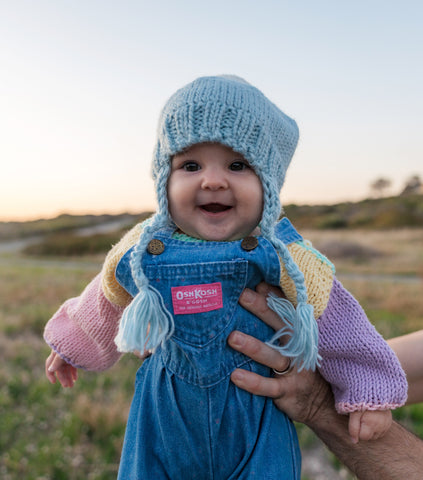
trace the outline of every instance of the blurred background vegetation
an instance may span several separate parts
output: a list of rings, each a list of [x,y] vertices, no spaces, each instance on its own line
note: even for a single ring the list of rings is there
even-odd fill
[[[0,360],[0,478],[38,480],[115,479],[117,471],[127,415],[132,395],[135,373],[141,362],[135,357],[127,354],[110,370],[100,374],[82,372],[74,389],[63,389],[58,385],[50,385],[44,375],[44,361],[50,351],[41,338],[45,323],[65,299],[77,295],[100,269],[105,254],[132,225],[150,216],[149,212],[137,215],[72,216],[62,215],[54,219],[29,222],[0,222]],[[423,328],[423,195],[412,193],[404,196],[370,199],[362,202],[325,206],[285,206],[286,213],[303,236],[334,261],[340,281],[359,299],[370,319],[386,338]],[[423,438],[423,404],[396,410],[395,417]],[[320,443],[306,427],[298,426],[305,465],[309,451],[314,452]],[[324,452],[326,460],[339,474],[339,478],[351,478],[329,453]],[[316,478],[306,468],[302,478],[311,479]]]

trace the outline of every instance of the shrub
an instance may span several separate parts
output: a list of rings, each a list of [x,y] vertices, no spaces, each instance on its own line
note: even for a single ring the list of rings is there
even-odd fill
[[[24,253],[29,255],[48,256],[77,256],[108,252],[113,244],[117,243],[122,235],[121,231],[113,234],[98,234],[90,236],[80,236],[65,234],[55,234],[47,237],[39,243],[29,246],[24,249]]]

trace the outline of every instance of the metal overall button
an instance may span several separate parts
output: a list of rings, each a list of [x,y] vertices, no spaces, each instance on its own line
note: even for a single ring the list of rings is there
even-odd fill
[[[159,255],[163,253],[165,249],[165,247],[162,241],[158,239],[153,239],[148,243],[147,250],[148,252],[153,255]]]
[[[245,250],[246,251],[250,251],[255,249],[258,245],[258,243],[259,243],[257,238],[252,236],[248,236],[244,238],[241,243],[241,248]]]

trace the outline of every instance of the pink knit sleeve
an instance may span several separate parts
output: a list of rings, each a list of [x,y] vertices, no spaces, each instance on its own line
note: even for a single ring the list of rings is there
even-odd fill
[[[45,326],[44,338],[48,345],[66,361],[77,368],[93,371],[102,371],[112,366],[120,357],[114,342],[118,329],[119,321],[124,308],[113,304],[105,297],[101,285],[101,275],[99,274],[86,288],[80,297],[68,299]]]
[[[407,397],[407,383],[405,375],[395,354],[367,318],[364,311],[356,300],[348,291],[344,289],[340,282],[335,278],[328,305],[318,322],[319,330],[319,352],[322,357],[320,372],[325,379],[331,384],[335,399],[335,406],[339,413],[368,410],[383,410],[396,408],[404,404]]]

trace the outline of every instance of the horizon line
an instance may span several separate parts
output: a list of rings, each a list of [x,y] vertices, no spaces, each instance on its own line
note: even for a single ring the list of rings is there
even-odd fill
[[[50,214],[45,214],[22,216],[2,216],[0,213],[0,223],[23,223],[32,222],[53,220],[63,216],[81,217],[88,216],[93,216],[97,217],[102,216],[114,216],[114,217],[126,215],[136,216],[137,215],[143,215],[147,213],[155,213],[155,209],[147,208],[143,210],[139,210],[105,211],[99,211],[95,210],[87,211],[72,210],[60,211]],[[303,202],[305,203],[293,202],[287,203],[283,205],[283,209],[284,209],[290,206],[302,207],[313,206],[334,206],[347,203],[358,203],[369,200],[376,200],[394,198],[404,196],[400,194],[395,195],[382,195],[366,196],[360,199],[339,200],[330,202]]]

